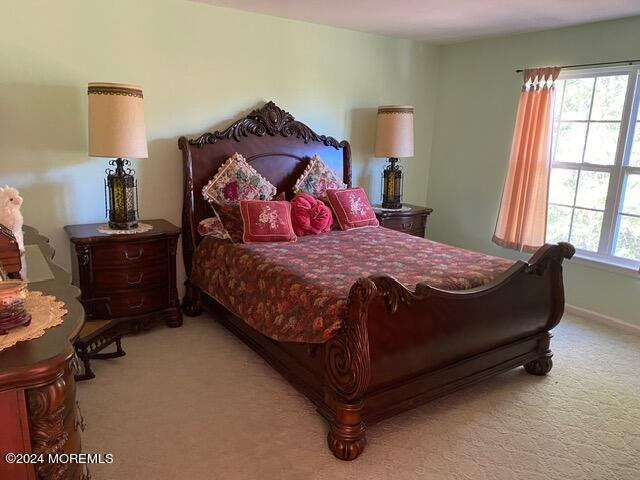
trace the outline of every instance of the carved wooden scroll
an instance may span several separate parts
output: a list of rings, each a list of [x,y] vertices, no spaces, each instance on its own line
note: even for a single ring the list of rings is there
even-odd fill
[[[260,108],[254,110],[244,118],[237,121],[224,130],[211,133],[206,133],[195,139],[188,140],[189,144],[200,147],[207,144],[215,144],[218,140],[231,139],[240,141],[242,137],[246,137],[251,134],[256,136],[273,135],[279,134],[285,137],[293,137],[302,139],[305,143],[316,141],[338,149],[349,145],[345,141],[339,142],[333,137],[317,134],[305,124],[296,120],[293,116],[270,101]]]
[[[343,326],[342,330],[327,343],[326,352],[326,379],[328,384],[340,399],[348,401],[357,399],[363,395],[370,382],[370,366],[368,333],[366,323],[369,304],[376,294],[376,286],[369,278],[361,278],[352,286],[349,296],[349,319]]]
[[[68,439],[68,433],[64,431],[65,401],[65,394],[66,384],[64,378],[60,378],[54,383],[28,391],[28,398],[30,414],[30,419],[32,426],[32,446],[34,454],[42,454],[46,457],[55,454],[62,453]],[[64,477],[71,464],[67,463],[49,463],[45,462],[37,465],[38,478],[45,480],[60,480]]]

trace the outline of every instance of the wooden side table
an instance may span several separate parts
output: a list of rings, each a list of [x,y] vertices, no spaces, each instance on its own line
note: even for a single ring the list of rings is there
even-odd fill
[[[394,210],[382,209],[378,206],[374,206],[374,210],[377,218],[381,226],[413,235],[415,236],[424,237],[428,217],[434,209],[407,204],[403,204],[403,209]]]
[[[140,223],[152,224],[152,230],[143,233],[129,234],[100,234],[96,229],[100,224],[74,225],[65,227],[72,244],[73,281],[82,291],[81,300],[89,319],[112,320],[119,334],[133,333],[149,328],[164,320],[169,327],[180,327],[182,320],[176,285],[176,250],[180,229],[166,220],[145,220]],[[105,336],[109,332],[100,327]]]

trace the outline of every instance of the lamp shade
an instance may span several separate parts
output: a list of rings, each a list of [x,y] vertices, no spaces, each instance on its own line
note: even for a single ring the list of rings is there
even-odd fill
[[[88,83],[89,155],[99,157],[122,158],[144,158],[148,156],[143,104],[143,95],[141,87],[133,85],[112,83]]]
[[[393,158],[412,157],[414,153],[413,126],[413,111],[413,106],[389,105],[379,107],[377,117],[377,126],[375,150],[375,156],[380,157]]]

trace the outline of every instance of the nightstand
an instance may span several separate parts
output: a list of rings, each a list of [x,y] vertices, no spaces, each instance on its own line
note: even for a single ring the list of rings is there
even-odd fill
[[[152,225],[152,230],[143,233],[127,234],[101,234],[95,229],[101,224],[72,225],[64,227],[72,242],[73,283],[81,289],[81,300],[88,319],[112,320],[120,334],[135,333],[163,321],[170,327],[179,327],[182,323],[176,284],[176,250],[180,229],[166,220],[145,220],[140,222]]]
[[[424,237],[426,226],[428,216],[432,213],[433,209],[407,204],[403,204],[403,208],[395,210],[386,210],[382,209],[378,206],[373,206],[377,218],[381,226],[413,235],[415,236]]]

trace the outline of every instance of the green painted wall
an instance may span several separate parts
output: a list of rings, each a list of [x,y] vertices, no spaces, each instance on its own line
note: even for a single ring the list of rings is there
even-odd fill
[[[140,187],[140,210],[142,218],[162,217],[180,223],[182,179],[181,161],[176,138],[218,128],[271,99],[319,132],[351,141],[354,159],[354,181],[368,189],[374,201],[378,199],[382,159],[373,159],[376,107],[389,102],[416,105],[416,131],[422,132],[416,145],[416,159],[407,163],[406,199],[414,203],[424,204],[435,100],[435,85],[438,48],[407,40],[389,38],[214,7],[185,0],[75,0],[46,1],[14,0],[5,3],[0,43],[0,182],[17,186],[23,194],[25,223],[35,226],[52,239],[61,263],[68,265],[68,242],[62,229],[65,224],[104,221],[103,179],[106,160],[87,157],[87,111],[86,88],[89,81],[127,82],[143,85],[150,158],[135,161]]]
[[[640,16],[627,19],[444,46],[441,52],[439,86],[431,164],[428,179],[428,204],[436,210],[430,219],[429,238],[501,256],[521,258],[517,253],[497,247],[491,241],[506,171],[518,101],[521,76],[513,72],[516,68],[573,64],[640,58]],[[640,279],[569,262],[565,270],[565,283],[568,303],[640,325]]]
[[[521,78],[512,71],[518,67],[601,61],[640,56],[640,18],[610,22],[440,47],[208,6],[185,0],[98,1],[94,0],[11,0],[5,4],[6,15],[0,37],[0,182],[18,186],[25,197],[24,220],[50,237],[62,264],[68,266],[68,243],[61,226],[71,223],[98,222],[104,219],[102,182],[106,160],[89,158],[86,153],[86,84],[92,80],[137,83],[144,87],[150,159],[135,161],[140,185],[141,217],[165,217],[179,224],[181,203],[181,161],[176,138],[224,126],[230,120],[271,99],[311,125],[318,132],[349,139],[353,148],[355,181],[366,188],[374,200],[379,200],[379,173],[384,161],[373,157],[376,105],[391,103],[415,104],[416,157],[403,162],[406,168],[405,201],[420,204],[427,203],[436,210],[430,220],[429,237],[452,244],[514,258],[518,255],[490,243],[507,162]],[[566,279],[569,303],[635,322],[640,280],[581,266],[568,265]]]

